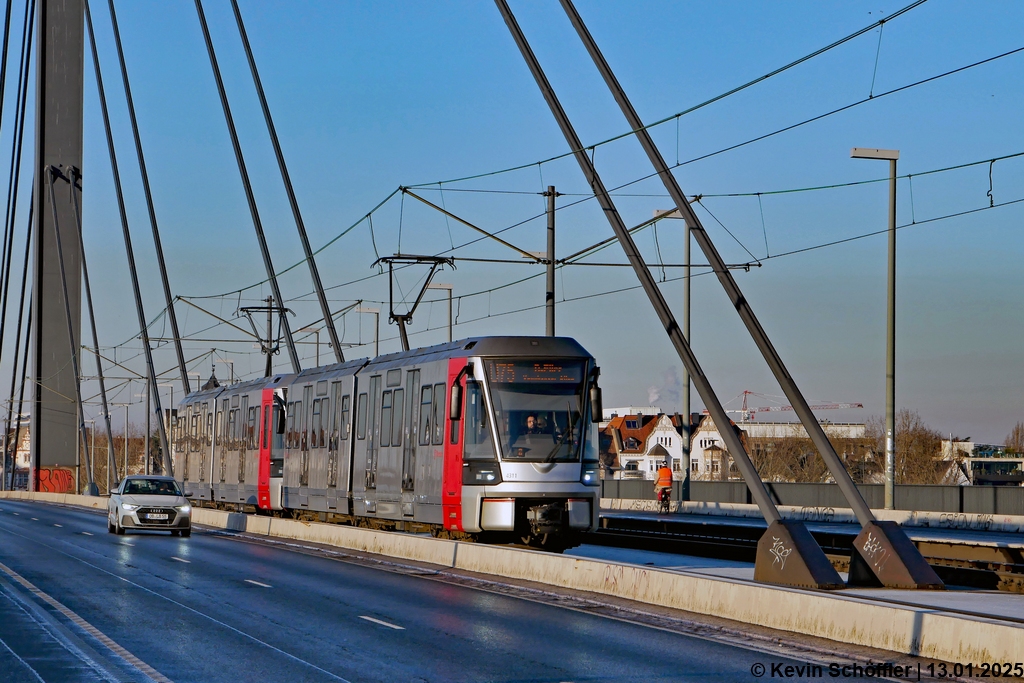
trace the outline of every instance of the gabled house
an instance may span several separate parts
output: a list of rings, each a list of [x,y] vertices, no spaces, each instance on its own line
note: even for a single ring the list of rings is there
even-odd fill
[[[612,470],[614,478],[629,478],[654,479],[661,462],[668,462],[677,477],[681,477],[685,465],[682,461],[682,439],[671,416],[663,414],[651,415],[635,414],[613,416],[601,430],[601,459],[606,471]]]

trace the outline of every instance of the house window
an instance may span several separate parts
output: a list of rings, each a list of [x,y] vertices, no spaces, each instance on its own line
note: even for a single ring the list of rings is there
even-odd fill
[[[681,464],[680,462],[677,458],[673,463],[673,471],[678,472],[682,471],[681,470]]]
[[[699,465],[698,461],[693,461],[691,464],[691,470],[694,474],[699,472]]]
[[[639,429],[639,425],[638,420],[626,420],[625,425],[627,429]]]

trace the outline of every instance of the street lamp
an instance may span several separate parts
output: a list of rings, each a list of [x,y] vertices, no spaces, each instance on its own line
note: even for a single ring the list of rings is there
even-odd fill
[[[447,290],[448,294],[448,340],[450,343],[453,339],[452,334],[453,319],[452,300],[453,284],[429,283],[425,289]]]
[[[375,307],[364,307],[360,306],[355,308],[356,313],[372,313],[375,317],[375,326],[374,357],[379,356],[379,323],[380,309]]]
[[[308,326],[295,330],[298,332],[303,332],[315,334],[316,342],[315,341],[316,347],[315,363],[318,368],[319,366],[319,345],[320,347],[319,335],[322,328]]]
[[[895,316],[896,296],[896,173],[899,151],[873,148],[852,148],[851,158],[888,160],[890,167],[889,190],[888,266],[887,313],[886,389],[885,440],[885,509],[894,509],[895,455],[895,336],[896,320]]]

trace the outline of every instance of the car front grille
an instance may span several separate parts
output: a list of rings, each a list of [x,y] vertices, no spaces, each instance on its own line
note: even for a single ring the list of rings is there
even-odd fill
[[[172,525],[176,519],[177,511],[173,508],[142,507],[137,510],[136,514],[140,524],[147,525]],[[167,516],[166,519],[153,519],[148,517],[152,514],[157,515],[163,514]]]

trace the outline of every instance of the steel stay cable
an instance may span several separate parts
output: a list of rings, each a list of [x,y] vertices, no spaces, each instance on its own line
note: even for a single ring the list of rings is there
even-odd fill
[[[84,0],[85,20],[88,31],[96,81],[109,157],[114,184],[122,232],[132,285],[132,291],[146,359],[146,364],[151,386],[151,396],[157,417],[163,468],[165,474],[173,476],[173,468],[156,379],[156,374],[145,316],[144,307],[136,264],[115,148],[106,100],[90,7],[89,0]]]
[[[23,318],[26,305],[26,291],[32,240],[32,233],[31,229],[34,205],[34,201],[31,201],[30,206],[24,258],[18,318],[15,339],[15,346],[14,359],[12,363],[10,395],[7,404],[8,413],[6,419],[4,435],[9,435],[14,401],[14,395],[17,384],[17,372],[19,355],[21,350],[22,330]],[[4,450],[2,456],[2,471],[7,472],[7,438],[5,437],[3,444]],[[5,481],[0,480],[0,490],[6,489]],[[28,355],[28,342],[26,339],[25,350],[25,359]],[[20,423],[20,413],[15,427]]]

